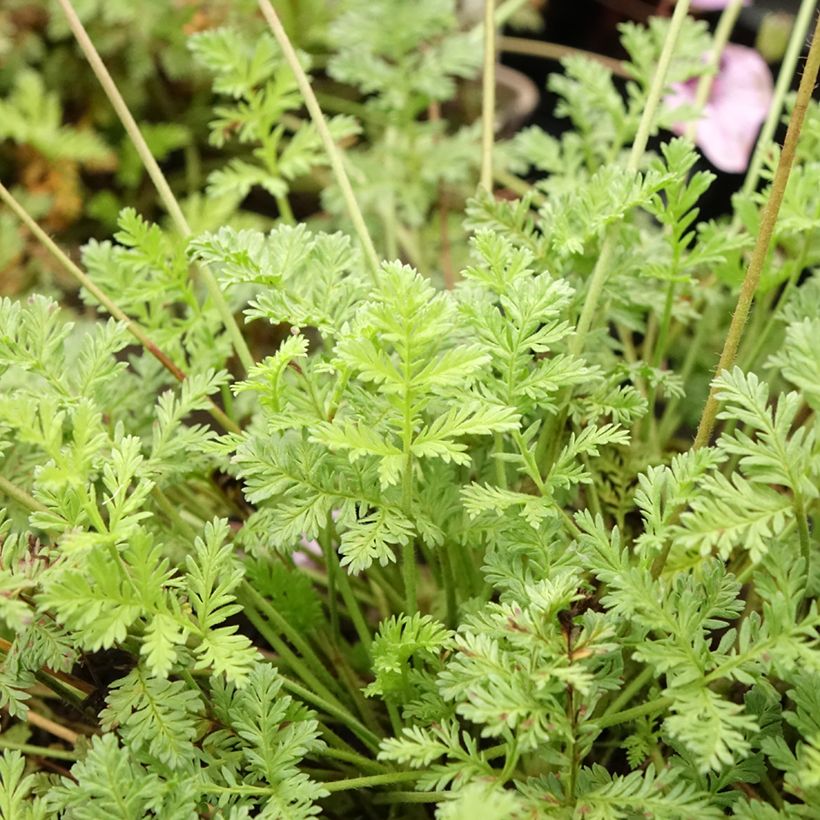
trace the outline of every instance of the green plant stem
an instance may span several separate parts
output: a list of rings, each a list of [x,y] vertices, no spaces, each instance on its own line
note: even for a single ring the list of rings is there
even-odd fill
[[[0,492],[33,512],[44,512],[48,509],[35,499],[26,491],[18,487],[12,482],[0,475]]]
[[[328,640],[326,654],[338,677],[346,689],[348,695],[356,707],[365,724],[378,735],[382,733],[381,725],[371,701],[364,695],[362,681],[346,659],[350,649],[345,645],[345,651],[341,651],[338,642],[334,643]]]
[[[89,292],[114,318],[123,323],[128,331],[140,344],[153,357],[176,379],[181,382],[185,380],[186,375],[150,338],[141,325],[127,316],[121,308],[79,268],[37,223],[4,185],[0,182],[0,198],[19,219],[40,243],[78,284]],[[225,430],[232,432],[240,432],[241,428],[220,409],[214,402],[210,401],[208,412]]]
[[[83,287],[115,318],[125,324],[129,332],[179,381],[184,380],[185,375],[150,339],[147,334],[138,323],[128,317],[111,298],[88,277],[48,235],[30,215],[4,185],[0,182],[0,198],[43,246],[78,284]]]
[[[381,567],[374,565],[368,569],[368,573],[378,585],[380,589],[393,607],[400,609],[404,603],[400,592],[387,576]]]
[[[371,633],[363,614],[360,606],[353,592],[349,577],[343,569],[339,568],[337,576],[337,585],[345,604],[345,606],[352,621],[357,634],[369,656],[372,640]]]
[[[750,308],[758,286],[793,163],[800,134],[820,66],[820,17],[818,17],[809,52],[788,127],[769,196],[762,215],[760,228],[717,368],[718,373],[731,368],[734,363]],[[699,449],[710,442],[719,407],[717,389],[713,383],[703,412],[692,449]]]
[[[371,759],[357,753],[338,749],[325,748],[311,753],[313,756],[322,757],[349,763],[358,767],[364,770],[368,769],[375,770],[376,773],[382,773],[387,771],[388,767],[383,764]]]
[[[455,629],[458,623],[458,607],[455,578],[453,572],[452,561],[449,549],[449,545],[445,543],[442,547],[440,552],[441,558],[443,583],[445,598],[446,624],[449,628]]]
[[[805,266],[809,251],[809,242],[811,237],[808,232],[804,239],[803,248],[792,274],[787,281],[780,294],[775,305],[768,311],[768,316],[765,323],[758,333],[754,334],[754,345],[745,357],[742,349],[740,353],[741,368],[747,371],[752,369],[756,363],[758,358],[765,347],[777,323],[781,306],[786,304],[801,275],[802,271]]]
[[[129,109],[77,14],[70,0],[58,0],[65,14],[71,29],[92,70],[116,112],[166,209],[181,235],[186,238],[191,235],[191,229],[163,173],[155,159]],[[214,303],[239,359],[246,372],[253,367],[254,361],[238,325],[213,274],[204,265],[198,271]]]
[[[697,321],[694,336],[690,344],[682,367],[679,373],[682,384],[686,384],[694,368],[703,345],[707,330],[711,324],[716,307],[710,303]],[[659,440],[663,441],[672,433],[676,420],[674,415],[680,402],[680,398],[673,396],[666,405],[659,424]]]
[[[55,749],[24,743],[20,743],[0,737],[0,748],[19,751],[25,754],[67,761],[75,762],[80,759],[81,755],[76,752],[71,752],[61,749]]]
[[[331,745],[334,750],[339,750],[346,752],[355,753],[353,748],[349,742],[343,739],[325,724],[320,726],[321,735]]]
[[[333,546],[330,538],[326,532],[321,545],[324,553],[326,574],[327,576],[328,611],[330,618],[330,624],[334,641],[340,633],[340,623],[338,609],[338,592],[337,578],[339,574],[339,563],[335,556]]]
[[[811,541],[808,523],[808,519],[804,500],[801,492],[794,489],[794,507],[801,553],[804,563],[804,571],[806,578],[806,584],[810,582],[811,574]]]
[[[531,0],[505,0],[504,2],[500,2],[494,13],[494,23],[496,28],[500,28],[522,7],[527,4]],[[484,25],[479,23],[479,26]]]
[[[333,139],[308,77],[288,36],[269,0],[258,0],[258,4],[263,16],[271,29],[295,78],[311,118],[320,136],[344,200],[348,214],[361,244],[374,282],[378,282],[379,259],[345,169],[342,154]]]
[[[382,207],[383,214],[382,219],[384,228],[386,257],[391,260],[398,259],[398,244],[396,227],[398,222],[397,215],[395,189],[391,185],[385,195]],[[399,177],[392,168],[396,151],[397,134],[396,127],[388,124],[384,134],[384,140],[388,157],[385,170],[387,178]]]
[[[603,716],[610,715],[617,712],[626,704],[654,677],[655,673],[651,667],[646,667],[639,675],[635,676],[611,703],[607,707],[604,711]]]
[[[652,82],[649,89],[646,102],[631,148],[626,167],[628,172],[637,173],[644,155],[666,84],[669,67],[689,8],[689,0],[678,0],[675,8]],[[619,225],[613,222],[606,230],[599,254],[591,275],[585,298],[575,331],[568,345],[570,354],[576,356],[581,354],[598,308],[617,248]],[[557,452],[560,436],[567,419],[571,389],[566,389],[561,392],[558,404],[559,409],[549,422],[543,424],[536,446],[536,457],[540,463],[548,453],[547,463],[551,464]]]
[[[305,663],[309,665],[315,675],[322,678],[332,687],[338,687],[338,682],[325,667],[306,639],[300,635],[272,604],[258,592],[247,582],[243,582],[240,587],[240,594],[247,599],[249,604],[260,613],[298,650]]]
[[[496,53],[495,48],[496,24],[494,16],[495,4],[494,0],[484,0],[484,24],[483,28],[484,44],[482,87],[482,142],[480,184],[487,192],[492,192],[493,170],[493,147],[495,127],[495,104],[496,88],[495,69]]]
[[[663,696],[641,705],[593,720],[600,729],[606,728],[628,722],[644,716],[657,713],[665,709],[673,703],[673,699],[667,696]]]
[[[402,511],[409,521],[413,519],[413,469],[414,465],[412,452],[413,430],[410,360],[405,355],[404,372],[405,393],[403,401],[403,421],[402,440],[404,459],[402,475]],[[405,598],[405,610],[407,615],[413,615],[417,610],[417,570],[415,564],[415,545],[411,536],[402,547],[402,569]],[[409,339],[407,343],[409,350]]]
[[[253,626],[295,675],[299,677],[319,695],[329,702],[333,703],[339,708],[343,707],[336,697],[319,679],[317,675],[295,654],[249,601],[240,598],[243,608],[243,612]]]
[[[577,712],[574,706],[573,688],[569,685],[567,700],[567,715],[570,726],[571,736],[567,744],[567,749],[566,756],[569,760],[569,776],[567,780],[567,784],[566,795],[569,805],[574,806],[576,801],[576,788],[578,772],[580,767],[580,758],[578,746],[577,729]]]
[[[748,196],[757,188],[766,152],[770,149],[782,112],[786,96],[789,91],[806,38],[816,5],[816,0],[802,0],[793,26],[788,45],[782,61],[768,114],[757,140],[755,148],[741,191],[742,196]]]
[[[529,195],[532,203],[539,206],[547,203],[547,197],[526,181],[503,169],[496,167],[494,170],[493,175],[496,182],[521,197]]]
[[[669,68],[689,7],[689,0],[678,0],[670,24],[655,73],[648,94],[647,99],[630,152],[626,167],[628,172],[634,173],[638,171],[652,131],[665,87]],[[615,251],[619,229],[617,224],[613,224],[607,231],[602,248],[595,266],[577,327],[569,346],[571,354],[578,355],[582,352],[587,334],[592,324]]]
[[[667,347],[676,287],[676,283],[673,277],[668,283],[658,337],[653,349],[651,366],[656,369],[660,367]],[[655,409],[658,391],[656,383],[649,386],[648,395],[647,427],[652,441],[653,448],[658,449],[658,425],[655,416]]]
[[[296,220],[288,198],[286,194],[275,196],[276,205],[281,218],[287,225],[296,225]]]
[[[701,116],[714,84],[720,65],[722,55],[743,5],[744,0],[731,0],[728,4],[724,7],[715,30],[712,47],[709,53],[707,68],[706,72],[700,77],[696,91],[694,105],[696,111]],[[685,136],[691,141],[695,141],[698,120],[692,120],[686,125]]]
[[[770,799],[775,808],[779,811],[783,809],[783,799],[781,793],[774,785],[771,780],[767,770],[764,768],[760,775],[760,784],[767,797]]]
[[[407,771],[403,772],[389,772],[382,774],[372,775],[322,783],[323,788],[330,792],[358,789],[364,789],[375,786],[416,781],[422,776],[422,772]]]
[[[417,611],[416,584],[415,546],[411,538],[407,543],[402,546],[402,572],[405,591],[404,607],[407,614],[412,614]]]
[[[182,536],[192,543],[198,534],[194,527],[183,519],[178,508],[176,508],[160,488],[156,486],[152,489],[151,493],[159,507],[166,516],[177,528]]]
[[[379,737],[346,711],[333,702],[329,701],[293,680],[283,676],[282,679],[284,688],[320,709],[329,715],[337,718],[341,723],[349,728],[372,752],[377,752],[379,748]]]
[[[470,548],[468,545],[460,541],[456,545],[459,562],[468,592],[468,595],[481,596],[485,588],[485,582],[480,571],[480,561],[476,561]]]
[[[392,792],[378,793],[373,795],[372,802],[375,804],[384,804],[403,803],[410,804],[439,803],[449,798],[453,792],[440,791],[432,792],[402,791],[390,791]]]
[[[508,485],[507,478],[506,465],[502,457],[504,453],[504,447],[503,434],[497,432],[494,436],[493,449],[493,457],[496,479],[496,483],[501,487],[506,489]]]
[[[192,233],[182,210],[130,111],[75,10],[71,0],[58,0],[73,34],[128,135],[154,186],[166,210],[179,231],[184,237]]]

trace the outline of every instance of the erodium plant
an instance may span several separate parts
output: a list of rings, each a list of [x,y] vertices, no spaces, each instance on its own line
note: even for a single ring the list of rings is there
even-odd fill
[[[622,29],[629,80],[621,90],[603,66],[572,56],[549,84],[570,127],[560,138],[531,126],[507,143],[444,134],[443,122],[421,122],[431,103],[446,102],[492,36],[457,31],[451,3],[424,1],[402,28],[375,30],[362,2],[349,2],[331,26],[334,49],[326,70],[364,93],[361,117],[324,118],[300,60],[267,0],[259,1],[272,35],[214,29],[192,37],[191,50],[215,77],[214,141],[235,135],[254,150],[211,174],[211,192],[239,197],[259,185],[279,201],[281,218],[261,231],[235,221],[203,234],[177,219],[166,229],[126,207],[112,240],[86,244],[80,266],[66,256],[5,186],[0,198],[79,284],[87,313],[40,296],[0,302],[0,704],[0,817],[7,818],[426,818],[810,818],[820,805],[820,665],[816,523],[820,469],[820,106],[809,100],[820,57],[815,33],[800,90],[783,112],[790,124],[784,148],[765,147],[761,186],[737,196],[732,216],[699,222],[698,203],[713,181],[692,144],[661,129],[699,112],[663,109],[666,88],[703,73],[710,34],[679,3],[671,19]],[[439,289],[437,254],[423,253],[434,278],[411,267],[414,231],[436,206],[448,166],[473,192],[458,220],[469,257],[453,288]],[[297,222],[287,201],[295,178],[334,179],[326,204],[338,222]],[[517,180],[521,198],[495,197],[486,170]],[[380,15],[399,14],[404,3],[379,0]],[[175,199],[151,170],[173,215]],[[337,144],[359,134],[360,147]]]

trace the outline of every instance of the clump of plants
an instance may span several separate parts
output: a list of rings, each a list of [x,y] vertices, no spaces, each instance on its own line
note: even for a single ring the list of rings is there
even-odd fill
[[[308,61],[295,50],[270,2],[258,2],[271,35],[245,41],[235,30],[211,29],[192,36],[190,51],[215,77],[214,142],[237,139],[253,149],[211,174],[201,205],[261,187],[278,203],[279,217],[261,228],[224,210],[223,224],[203,231],[180,207],[104,68],[93,62],[171,219],[162,226],[125,207],[111,240],[87,242],[79,265],[61,250],[8,188],[0,186],[7,210],[80,286],[85,312],[40,296],[0,302],[0,705],[0,816],[7,818],[498,818],[798,818],[815,816],[820,800],[820,669],[817,537],[820,386],[820,106],[810,100],[820,61],[820,34],[815,32],[796,99],[777,94],[770,117],[789,121],[784,146],[760,143],[758,167],[724,220],[699,222],[698,203],[713,181],[690,141],[663,129],[701,113],[664,107],[668,87],[694,78],[706,92],[721,44],[678,3],[671,18],[622,29],[629,81],[622,94],[602,65],[571,56],[549,85],[571,127],[558,137],[532,126],[502,144],[493,139],[494,16],[511,4],[487,5],[483,27],[459,30],[451,3],[426,1],[388,43],[368,24],[365,4],[350,1],[330,29],[338,42],[327,71],[364,94],[362,117],[326,117],[311,85]],[[474,69],[484,76],[484,123],[462,133],[429,116]],[[295,179],[315,174],[326,177],[325,212],[300,222],[288,202]],[[423,249],[424,226],[439,218],[442,189],[470,185],[470,197],[447,196],[446,241]],[[93,61],[94,43],[69,13],[70,26]],[[522,190],[516,199],[496,195],[499,174]],[[466,263],[449,274],[451,230]]]

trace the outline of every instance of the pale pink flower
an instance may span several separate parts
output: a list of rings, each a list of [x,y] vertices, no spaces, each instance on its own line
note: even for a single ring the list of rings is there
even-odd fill
[[[696,127],[695,141],[709,161],[717,168],[725,172],[740,173],[746,169],[760,128],[766,117],[773,95],[773,84],[770,70],[761,56],[753,49],[730,43],[725,47],[718,72],[714,80],[710,96]],[[695,101],[698,78],[675,85],[666,100],[667,107],[672,109]],[[679,123],[673,126],[675,133],[684,134],[687,125]]]
[[[693,12],[705,12],[720,11],[728,5],[729,0],[691,0],[690,5],[690,10]],[[744,0],[743,6],[751,5],[751,0]]]
[[[301,548],[292,553],[292,560],[297,567],[313,569],[319,569],[319,565],[313,559],[322,557],[322,549],[319,543],[314,539],[308,540],[306,537],[302,536],[300,543]]]

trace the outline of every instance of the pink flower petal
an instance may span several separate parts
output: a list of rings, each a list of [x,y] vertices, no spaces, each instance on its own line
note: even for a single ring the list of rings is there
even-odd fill
[[[729,0],[692,0],[690,7],[691,11],[696,12],[704,12],[719,11],[726,7],[729,3]],[[743,6],[751,5],[751,0],[744,0]]]
[[[292,560],[296,566],[314,569],[319,569],[318,564],[311,557],[322,557],[322,548],[316,540],[308,540],[303,536],[300,540],[302,550],[297,550],[292,553]]]
[[[704,154],[715,167],[725,172],[740,173],[746,169],[760,128],[767,114],[773,95],[772,77],[769,68],[756,50],[729,43],[725,48],[718,74],[714,81],[710,97],[697,124],[695,141]],[[665,101],[672,110],[686,102],[694,102],[696,82],[676,85]],[[681,123],[673,128],[677,133],[683,133],[685,126]]]

